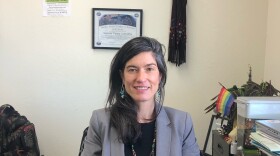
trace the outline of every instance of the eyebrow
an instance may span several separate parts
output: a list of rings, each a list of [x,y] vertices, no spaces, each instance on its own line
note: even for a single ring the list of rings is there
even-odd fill
[[[129,65],[124,68],[133,68],[131,67],[136,68],[138,67],[134,65],[133,65]]]
[[[145,67],[150,66],[156,66],[157,68],[157,64],[153,63],[152,63],[145,65]]]
[[[157,68],[157,64],[153,63],[149,63],[151,64],[147,64],[143,67],[153,66],[156,66]],[[132,68],[130,67],[137,68],[137,66],[133,65],[129,65],[125,67],[128,68]]]

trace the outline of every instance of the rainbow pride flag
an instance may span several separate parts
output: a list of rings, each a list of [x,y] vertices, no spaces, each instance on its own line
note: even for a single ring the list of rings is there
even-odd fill
[[[232,94],[224,87],[223,86],[218,97],[218,99],[216,103],[216,111],[224,115],[225,116],[229,115],[230,111],[230,109],[234,101],[234,98]]]

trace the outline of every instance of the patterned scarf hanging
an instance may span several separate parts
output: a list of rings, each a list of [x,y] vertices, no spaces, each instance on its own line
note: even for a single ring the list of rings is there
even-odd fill
[[[170,31],[169,40],[168,56],[168,60],[172,63],[176,64],[176,66],[180,66],[181,64],[186,62],[186,10],[187,0],[173,0],[172,10],[171,21]]]

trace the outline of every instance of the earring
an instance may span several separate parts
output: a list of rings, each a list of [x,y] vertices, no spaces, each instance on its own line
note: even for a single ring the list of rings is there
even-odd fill
[[[120,91],[120,95],[122,99],[124,98],[124,94],[125,94],[124,90],[124,86],[123,83]]]

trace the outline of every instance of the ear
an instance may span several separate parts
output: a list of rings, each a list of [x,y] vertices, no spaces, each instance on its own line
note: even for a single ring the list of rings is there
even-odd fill
[[[122,80],[122,83],[124,83],[124,75],[122,70],[119,70],[119,73]]]

